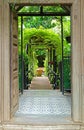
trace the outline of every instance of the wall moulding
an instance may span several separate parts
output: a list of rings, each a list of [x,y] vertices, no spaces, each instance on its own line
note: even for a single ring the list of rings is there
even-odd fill
[[[54,4],[52,5],[59,4],[71,4],[75,1],[78,1],[76,0],[31,0],[33,1],[29,0],[3,0],[6,1],[9,3],[23,4],[44,4],[49,5],[47,4],[51,5]]]

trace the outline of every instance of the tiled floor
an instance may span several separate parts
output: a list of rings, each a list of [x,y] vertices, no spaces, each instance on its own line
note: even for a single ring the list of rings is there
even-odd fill
[[[60,114],[60,116],[69,115],[71,114],[71,98],[70,94],[68,95],[64,95],[66,96],[62,95],[62,93],[58,90],[26,90],[28,91],[24,91],[24,94],[20,96],[19,103],[19,109],[16,114],[16,115],[20,115],[19,114],[24,116],[25,114],[25,116],[30,115],[38,115],[36,114],[43,115],[55,115],[59,116]]]
[[[23,124],[30,124],[37,125],[35,124],[39,125],[37,124],[44,125],[53,125],[61,123],[62,124],[69,123],[67,124],[72,123],[73,123],[71,119],[71,98],[70,94],[61,95],[63,94],[58,90],[26,90],[23,95],[20,95],[19,102],[19,110],[16,112],[15,117],[13,121],[25,123]]]

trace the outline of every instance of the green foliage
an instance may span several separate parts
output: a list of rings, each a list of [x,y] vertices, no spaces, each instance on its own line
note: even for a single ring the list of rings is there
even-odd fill
[[[71,54],[71,43],[69,43],[66,41],[66,37],[69,36],[71,36],[71,27],[70,23],[71,25],[70,21],[70,17],[63,17],[63,31],[64,43],[63,41],[64,47],[63,46],[64,52],[64,56],[70,56]]]
[[[56,16],[31,16],[33,17],[29,16],[24,16],[24,24],[25,28],[40,28],[38,27],[43,26],[45,28],[50,28],[54,27],[54,24],[51,24],[53,19],[58,19],[58,17]],[[57,6],[44,6],[43,8],[43,12],[65,12],[65,10],[59,5]],[[19,12],[32,12],[30,13],[35,12],[33,13],[37,12],[40,12],[40,6],[26,6],[22,8]]]
[[[59,35],[55,33],[50,29],[43,29],[45,28],[41,29],[31,28],[33,29],[25,29],[24,32],[24,44],[28,44],[26,43],[30,44],[34,44],[32,43],[36,44],[39,43],[39,47],[41,45],[49,47],[51,45],[55,47],[59,45],[57,44],[60,44],[60,39]]]
[[[35,51],[37,56],[45,56],[46,54],[46,53],[45,49],[41,49],[37,48]]]
[[[67,16],[63,17],[63,29],[64,37],[72,35],[71,34],[71,27],[70,16]]]
[[[64,47],[63,48],[64,52],[64,56],[70,56],[71,54],[71,43],[67,43],[67,42],[64,38]]]
[[[59,6],[43,6],[43,12],[65,12],[65,10],[60,6],[62,5],[57,5]],[[40,7],[42,6],[26,6],[22,8],[19,12],[39,12],[40,11]]]
[[[65,10],[60,6],[62,5],[57,5],[59,6],[44,6],[44,7],[43,11],[46,12],[65,12]]]
[[[61,35],[61,26],[60,15],[59,17],[53,16],[54,17],[50,16],[35,17],[33,16],[34,17],[28,16],[30,17],[26,17],[26,20],[24,16],[24,20],[24,26],[23,24],[24,32],[24,40],[25,44],[28,42],[27,37],[31,39],[31,38],[33,34],[33,38],[32,38],[34,42],[34,36],[36,40],[35,42],[37,42],[41,43],[41,47],[44,47],[44,44],[43,46],[42,42],[45,43],[45,48],[46,47],[46,43],[50,44],[48,45],[52,44],[51,42],[52,36],[51,33],[49,37],[49,35],[45,35],[49,33],[49,30],[53,30],[60,39]],[[63,17],[63,29],[64,45],[64,55],[68,55],[70,54],[71,46],[71,45],[67,43],[66,38],[68,36],[70,36],[70,18],[68,15],[67,17]],[[18,31],[19,29],[19,36],[20,34],[21,20],[19,17],[18,23],[19,27]],[[58,61],[60,61],[61,57],[61,56],[62,55],[58,55]],[[47,6],[44,8],[52,8],[48,6]],[[54,45],[54,40],[56,38],[52,37],[55,38],[52,41]],[[61,50],[59,49],[58,53],[60,50],[60,54],[61,54]],[[20,42],[20,36],[19,38],[19,44]],[[61,38],[60,41],[58,38],[58,42],[59,41],[61,42]],[[47,28],[52,28],[50,29],[46,29]],[[43,29],[43,31],[40,30]],[[45,30],[46,34],[44,32]],[[38,34],[38,39],[37,37]],[[46,37],[48,36],[49,38]],[[36,30],[37,28],[37,32]],[[29,25],[30,24],[32,25]],[[45,28],[44,27],[45,25]],[[34,28],[31,28],[32,27]],[[39,47],[40,49],[40,46]]]
[[[19,12],[38,12],[40,8],[40,6],[26,6],[22,8]]]
[[[35,76],[36,70],[38,66],[37,56],[40,55],[45,55],[45,59],[44,63],[45,69],[47,68],[48,64],[48,55],[46,51],[51,48],[51,47],[56,49],[56,52],[57,62],[61,61],[62,57],[62,53],[61,36],[61,17],[59,16],[27,16],[29,17],[25,16],[23,17],[23,21],[24,39],[24,58],[27,65],[28,63],[28,69],[32,71],[29,75],[29,78],[32,79],[34,73]],[[70,17],[63,17],[63,36],[64,52],[64,56],[69,56],[71,51],[71,44],[68,44],[67,40],[66,42],[66,37],[69,36],[70,36]],[[65,11],[60,5],[58,6],[44,6],[43,11],[46,12],[65,12]],[[20,12],[39,12],[40,8],[40,6],[28,6],[21,9]],[[21,49],[20,45],[21,37],[20,38],[21,29],[20,31],[21,25],[21,19],[19,16],[18,22],[19,30],[18,28],[19,38],[19,54],[21,54]],[[28,54],[26,54],[26,47],[27,43],[29,47],[28,50]],[[43,49],[44,51],[40,50]],[[33,44],[32,46],[30,45]]]
[[[64,59],[63,64],[63,75],[64,89],[66,90],[70,90],[71,88],[71,71],[70,62],[70,58],[68,57]]]
[[[26,17],[28,16],[24,16],[24,27],[27,28],[40,28],[38,27],[42,26],[47,29],[48,28],[52,28],[56,26],[55,24],[52,24],[52,21],[56,19],[59,19],[59,17],[55,16],[31,16],[33,17],[30,16]]]
[[[47,49],[51,47],[56,48],[57,53],[57,57],[59,55],[61,55],[61,43],[60,36],[50,29],[46,29],[42,28],[39,29],[34,28],[30,29],[25,29],[24,32],[24,45],[26,48],[26,44],[32,45],[33,44],[38,45],[36,47],[38,48],[39,45],[41,48],[44,47]]]

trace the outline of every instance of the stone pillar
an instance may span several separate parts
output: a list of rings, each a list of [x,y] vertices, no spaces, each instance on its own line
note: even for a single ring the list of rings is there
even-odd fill
[[[1,0],[0,0],[0,3],[2,7],[2,13],[0,13],[0,17],[3,17],[1,18],[0,18],[1,22],[0,26],[2,27],[0,27],[1,33],[1,43],[0,45],[2,46],[1,49],[1,55],[0,55],[2,59],[0,63],[1,66],[2,64],[1,72],[2,70],[2,74],[0,73],[2,78],[1,80],[2,84],[1,89],[2,87],[2,91],[0,91],[1,92],[3,93],[1,95],[0,93],[1,97],[1,102],[3,102],[0,106],[2,105],[3,107],[2,111],[3,115],[3,120],[6,121],[10,119],[10,16],[9,18],[10,14],[9,5],[7,0]],[[1,2],[2,1],[2,4]]]
[[[72,7],[72,13],[71,11],[72,15],[72,115],[73,121],[80,122],[81,122],[81,37],[80,32],[81,34],[81,28],[80,30],[81,26],[80,13],[80,0],[74,0]]]

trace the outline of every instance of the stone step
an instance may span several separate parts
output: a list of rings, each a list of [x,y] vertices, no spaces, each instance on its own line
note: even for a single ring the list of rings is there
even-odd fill
[[[79,124],[70,124],[72,125],[68,124],[62,125],[48,126],[40,126],[26,125],[15,125],[11,124],[13,125],[8,124],[7,125],[3,125],[3,126],[0,130],[80,130],[84,130],[84,129],[81,128]],[[3,128],[4,129],[2,129],[2,128]]]

